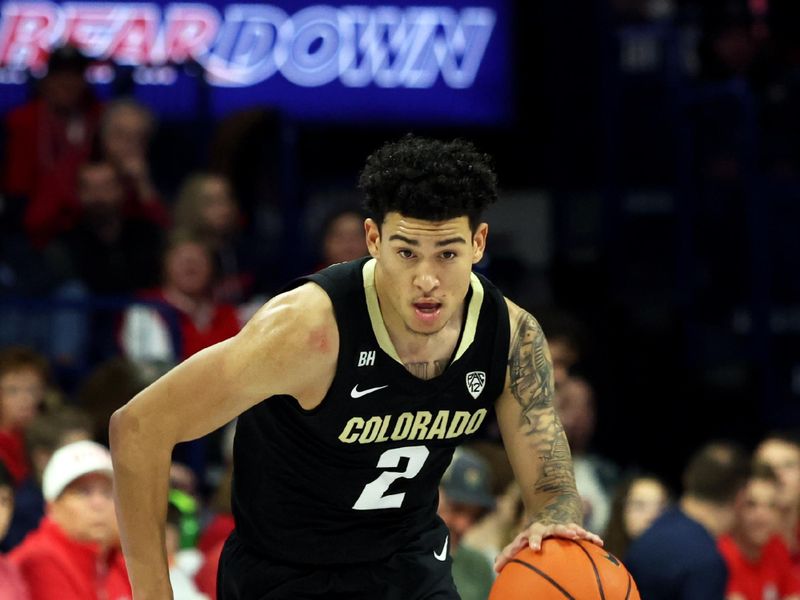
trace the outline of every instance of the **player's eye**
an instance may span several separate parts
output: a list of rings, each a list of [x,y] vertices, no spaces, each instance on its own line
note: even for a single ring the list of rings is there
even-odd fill
[[[409,259],[413,257],[413,253],[411,250],[407,249],[402,249],[398,251],[398,255],[402,258],[407,259]]]
[[[451,260],[457,257],[457,253],[453,251],[445,251],[441,253],[441,257],[445,260]]]

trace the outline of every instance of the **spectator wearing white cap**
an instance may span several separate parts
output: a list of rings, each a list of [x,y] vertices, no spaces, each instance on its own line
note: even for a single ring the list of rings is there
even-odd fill
[[[487,462],[477,453],[461,448],[456,451],[453,458],[440,483],[438,513],[449,529],[449,551],[452,558],[452,571],[454,582],[462,600],[486,600],[494,578],[493,567],[482,553],[461,543],[463,535],[482,517],[494,508],[495,500],[491,492],[491,473]],[[448,541],[435,556],[438,560],[447,560]]]
[[[106,448],[94,442],[83,440],[62,447],[55,452],[45,468],[42,481],[43,493],[46,503],[46,515],[39,527],[28,535],[22,543],[9,554],[10,558],[20,569],[29,587],[31,600],[119,600],[132,597],[123,565],[111,546],[117,536],[112,492],[113,488],[113,473],[110,455]]]

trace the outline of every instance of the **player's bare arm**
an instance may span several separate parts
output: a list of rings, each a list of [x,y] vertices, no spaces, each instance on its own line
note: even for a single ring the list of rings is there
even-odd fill
[[[495,567],[498,572],[513,555],[527,544],[534,550],[540,549],[542,538],[551,536],[590,540],[596,543],[602,543],[599,537],[583,529],[581,501],[576,489],[569,445],[563,428],[554,408],[553,399],[554,394],[552,361],[544,334],[539,324],[533,316],[508,301],[511,335],[506,387],[497,402],[497,414],[507,453],[522,491],[530,523],[503,551],[497,559]]]
[[[198,438],[218,428],[267,397],[279,394],[291,394],[306,408],[313,408],[321,401],[334,376],[339,342],[337,327],[329,297],[316,284],[307,284],[268,302],[235,337],[203,350],[179,365],[145,389],[111,417],[110,438],[115,474],[115,494],[123,548],[136,600],[171,598],[164,542],[168,487],[168,473],[172,450],[176,443]]]

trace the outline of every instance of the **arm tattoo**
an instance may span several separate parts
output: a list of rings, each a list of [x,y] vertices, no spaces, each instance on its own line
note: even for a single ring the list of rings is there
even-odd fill
[[[404,366],[411,374],[421,379],[426,380],[434,378],[442,374],[448,364],[448,360],[436,360],[429,362],[405,363]]]
[[[553,382],[552,363],[543,332],[538,322],[530,314],[524,313],[519,318],[512,336],[509,363],[510,389],[521,408],[520,427],[528,438],[531,450],[536,453],[541,464],[541,472],[534,489],[544,499],[534,520],[544,523],[582,523],[582,511],[580,498],[576,490],[570,451],[564,430],[553,406]]]

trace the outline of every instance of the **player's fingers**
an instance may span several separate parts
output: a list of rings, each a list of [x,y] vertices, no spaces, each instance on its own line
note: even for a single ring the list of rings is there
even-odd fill
[[[589,531],[578,525],[573,523],[567,526],[576,534],[576,539],[584,539],[593,543],[599,546],[603,546],[604,542],[599,536]]]
[[[575,526],[558,524],[556,525],[549,525],[542,533],[542,538],[551,537],[557,537],[571,539],[575,539],[579,537],[579,533]]]
[[[603,539],[599,536],[591,532],[585,531],[582,535],[578,536],[581,538],[591,542],[603,548],[604,544]]]
[[[516,553],[520,551],[524,547],[527,542],[527,531],[524,531],[517,536],[510,544],[508,544],[496,558],[494,567],[495,571],[499,573],[502,569]]]

